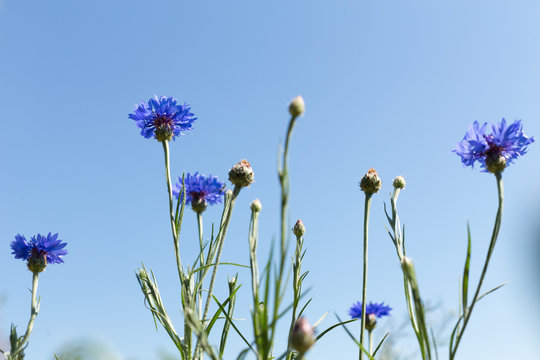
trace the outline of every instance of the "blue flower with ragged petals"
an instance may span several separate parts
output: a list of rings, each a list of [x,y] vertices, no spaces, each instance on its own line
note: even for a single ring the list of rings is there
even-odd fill
[[[499,160],[503,161],[502,168],[509,166],[516,159],[526,153],[528,145],[534,142],[534,137],[528,138],[523,132],[521,119],[514,121],[514,123],[507,125],[506,120],[503,118],[500,123],[492,125],[490,134],[486,132],[488,124],[484,123],[482,126],[476,121],[470,126],[463,139],[458,143],[453,151],[461,157],[462,163],[466,166],[474,167],[475,162],[479,162],[484,172],[489,172],[490,163]],[[498,167],[494,167],[496,171]]]
[[[47,236],[39,234],[32,237],[30,241],[27,241],[23,235],[17,234],[14,241],[10,244],[12,252],[16,259],[21,259],[26,261],[34,257],[45,257],[48,264],[63,263],[62,257],[67,254],[67,250],[64,249],[67,244],[58,239],[58,234],[52,235],[50,232]]]
[[[149,100],[147,105],[143,102],[135,106],[135,113],[129,114],[129,118],[135,120],[138,127],[141,128],[141,134],[146,138],[155,137],[158,141],[173,140],[176,136],[183,135],[183,131],[192,129],[192,124],[197,118],[190,112],[191,108],[188,104],[181,105],[177,104],[177,99],[170,97],[159,97],[155,96]]]
[[[217,204],[222,202],[223,196],[225,189],[225,185],[223,182],[219,181],[217,177],[211,175],[206,176],[197,172],[193,174],[188,173],[184,180],[186,196],[186,204],[191,204],[194,211],[201,212],[205,210],[207,206]],[[173,189],[173,193],[177,198],[180,196],[182,187],[182,178],[178,177],[178,182]]]
[[[388,306],[383,304],[385,302],[379,303],[375,303],[371,302],[366,305],[366,315],[373,315],[378,318],[385,316],[389,316],[392,309]],[[362,314],[362,302],[356,302],[349,310],[349,314],[351,318],[355,318],[360,319]]]

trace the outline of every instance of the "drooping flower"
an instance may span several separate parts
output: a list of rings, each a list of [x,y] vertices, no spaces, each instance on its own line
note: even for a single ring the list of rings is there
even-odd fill
[[[58,234],[53,235],[50,233],[47,235],[38,234],[34,236],[28,242],[23,235],[17,234],[15,237],[15,241],[12,241],[10,245],[15,258],[27,261],[29,269],[34,272],[39,272],[43,271],[47,264],[63,263],[63,256],[67,254],[67,250],[64,249],[67,244],[58,239]]]
[[[475,162],[479,162],[484,172],[491,172],[496,173],[502,171],[520,156],[525,154],[527,150],[527,146],[535,141],[533,137],[529,138],[523,132],[521,119],[516,121],[508,126],[504,117],[500,122],[491,126],[491,132],[487,132],[488,123],[481,125],[476,121],[470,126],[463,139],[458,143],[453,151],[460,157],[464,166],[471,166],[473,169]]]
[[[386,305],[384,305],[384,302],[380,303],[375,303],[371,302],[366,305],[366,315],[374,314],[378,318],[385,316],[389,316],[390,310],[393,309]],[[356,302],[349,310],[349,315],[353,318],[361,318],[362,312],[362,302]]]
[[[188,173],[184,180],[186,191],[186,204],[191,204],[193,210],[198,213],[203,212],[207,206],[217,204],[222,202],[225,186],[223,182],[219,181],[217,177],[210,175],[208,177],[197,172],[193,174]],[[180,196],[182,188],[182,178],[178,178],[179,182],[174,186],[173,193],[177,198]]]
[[[183,131],[192,129],[192,124],[197,118],[190,112],[191,108],[188,104],[181,105],[177,104],[177,99],[163,96],[159,97],[155,96],[149,100],[147,105],[143,102],[135,106],[135,113],[129,114],[129,118],[135,120],[139,128],[141,128],[141,134],[146,138],[155,137],[159,142],[173,140],[176,136],[183,135]]]

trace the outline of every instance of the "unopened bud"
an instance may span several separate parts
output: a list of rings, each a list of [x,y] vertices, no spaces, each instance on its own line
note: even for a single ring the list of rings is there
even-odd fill
[[[305,232],[305,227],[301,220],[299,218],[295,224],[293,228],[293,232],[297,238],[299,238],[303,236]]]
[[[506,165],[507,162],[505,157],[501,155],[497,155],[493,156],[488,155],[485,161],[486,165],[486,169],[490,172],[496,174],[496,173],[500,173],[505,169]]]
[[[304,317],[300,317],[296,322],[292,331],[290,335],[289,343],[291,348],[295,350],[300,354],[305,354],[309,349],[315,342],[314,336],[314,332],[312,327],[309,323]]]
[[[368,171],[362,178],[360,182],[360,187],[363,192],[367,194],[373,194],[378,192],[381,188],[382,182],[374,168],[372,168],[368,170]]]
[[[254,173],[249,162],[244,159],[233,166],[229,171],[229,179],[231,182],[233,184],[240,187],[245,187],[249,185],[254,182]]]
[[[289,110],[290,114],[294,117],[297,117],[303,114],[305,110],[305,103],[301,95],[296,96],[291,102],[289,106]]]
[[[396,189],[402,189],[405,187],[406,183],[406,182],[403,176],[399,175],[401,176],[397,176],[393,181],[393,187]]]
[[[257,213],[261,211],[262,207],[262,205],[258,198],[257,200],[256,198],[251,204],[250,207],[252,211]]]

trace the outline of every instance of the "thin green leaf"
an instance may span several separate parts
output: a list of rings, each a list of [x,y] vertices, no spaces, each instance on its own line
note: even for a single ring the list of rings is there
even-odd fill
[[[388,331],[379,343],[375,349],[372,355],[374,357],[378,351],[381,347],[386,338],[388,337],[390,333]]]
[[[340,319],[340,322],[333,325],[329,327],[322,332],[316,337],[316,342],[326,334],[335,328],[342,325],[352,322],[357,321],[357,319],[349,319],[351,320],[341,321]],[[356,342],[356,340],[354,337],[353,338]]]
[[[212,295],[212,297],[220,308],[223,313],[231,325],[242,339],[254,353],[254,354],[258,354],[257,353],[241,332],[239,330],[236,326],[233,321],[228,315],[222,304],[220,303],[214,295]]]
[[[470,265],[471,251],[471,238],[470,227],[468,223],[467,227],[468,241],[466,261],[465,262],[463,275],[462,286],[462,297],[463,311],[465,314],[468,310],[468,296],[469,274]]]

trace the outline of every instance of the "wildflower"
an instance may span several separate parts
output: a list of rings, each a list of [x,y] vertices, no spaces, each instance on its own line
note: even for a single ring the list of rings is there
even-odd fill
[[[382,182],[374,168],[372,168],[368,170],[368,171],[362,178],[360,182],[360,186],[361,190],[365,192],[367,194],[373,194],[378,192],[381,188]]]
[[[305,109],[305,104],[303,99],[302,96],[298,95],[298,96],[294,98],[291,102],[289,106],[289,111],[292,116],[295,117],[301,116],[304,113]]]
[[[289,341],[290,347],[296,351],[301,354],[305,354],[309,349],[315,342],[314,336],[314,332],[313,328],[309,323],[304,317],[300,317],[295,323],[294,327],[290,335]]]
[[[183,135],[183,131],[192,129],[192,124],[197,118],[190,112],[191,108],[188,104],[180,105],[177,104],[177,99],[170,97],[159,97],[155,96],[149,100],[147,105],[143,102],[136,106],[133,114],[129,114],[129,118],[135,120],[139,128],[141,128],[141,135],[147,138],[155,137],[159,142],[173,140],[176,136]]]
[[[212,205],[217,204],[222,202],[225,186],[223,182],[219,181],[217,177],[210,175],[207,177],[204,175],[197,172],[193,174],[188,173],[184,180],[184,182],[186,189],[186,204],[191,204],[193,210],[198,213],[203,212],[209,204]],[[173,189],[173,194],[178,198],[182,190],[182,178],[178,178],[179,181]]]
[[[380,318],[384,316],[388,316],[391,309],[388,305],[384,305],[384,302],[379,304],[371,302],[366,306],[366,328],[369,332],[374,329],[376,325],[376,318]],[[362,303],[357,301],[349,310],[349,314],[351,318],[355,318],[360,319],[362,315]]]
[[[10,245],[15,258],[27,261],[28,268],[33,272],[42,272],[48,264],[60,263],[64,262],[62,257],[68,253],[64,248],[67,244],[58,239],[58,234],[52,235],[50,232],[47,236],[39,234],[32,237],[30,241],[27,241],[23,235],[17,234],[15,237],[15,241],[12,241]]]
[[[486,133],[488,123],[484,123],[482,126],[476,121],[470,126],[463,139],[458,143],[453,151],[460,157],[464,165],[474,167],[475,162],[478,161],[485,172],[497,173],[502,171],[520,156],[526,153],[528,145],[535,141],[533,137],[529,138],[523,133],[521,120],[515,120],[513,124],[507,125],[506,120],[503,118],[500,123],[491,125],[491,133]]]
[[[406,182],[403,176],[397,176],[393,181],[393,187],[396,189],[402,189],[405,187],[406,183]]]
[[[239,162],[232,167],[229,171],[229,180],[235,185],[241,187],[245,187],[249,185],[254,182],[254,173],[249,162],[244,159]]]
[[[305,227],[302,221],[299,218],[295,224],[293,228],[293,232],[297,238],[299,238],[303,236],[305,232]]]

